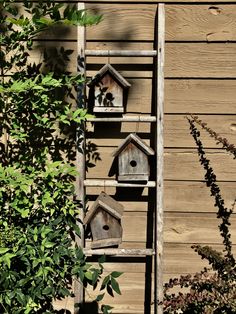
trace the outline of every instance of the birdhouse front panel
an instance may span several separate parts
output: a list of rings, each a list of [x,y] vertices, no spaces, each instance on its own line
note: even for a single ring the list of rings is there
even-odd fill
[[[149,167],[148,156],[133,143],[131,141],[124,149],[120,154],[118,158],[119,162],[118,163],[119,171],[118,180],[123,181],[128,181],[132,180],[137,181],[143,181],[143,180],[147,181],[149,177],[150,172]]]
[[[122,228],[120,222],[120,220],[111,215],[109,212],[105,211],[102,207],[98,207],[96,212],[93,218],[90,223],[90,225],[92,236],[92,240],[91,247],[94,248],[106,247],[115,246],[119,245],[122,241]]]
[[[94,112],[124,112],[123,101],[123,89],[121,85],[117,83],[115,79],[111,76],[109,72],[107,72],[101,79],[99,83],[95,88],[95,101]]]

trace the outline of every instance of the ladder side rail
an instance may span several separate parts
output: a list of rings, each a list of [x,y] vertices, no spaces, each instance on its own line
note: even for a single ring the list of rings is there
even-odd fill
[[[86,124],[82,123],[77,126],[76,135],[76,169],[78,173],[76,179],[75,188],[76,198],[81,204],[80,212],[78,216],[78,222],[80,229],[80,237],[76,237],[76,242],[80,248],[84,249],[84,232],[83,223],[84,217],[85,195],[85,188],[84,184],[85,176],[85,125]],[[85,58],[86,36],[86,30],[85,26],[77,26],[77,54],[78,58],[77,63],[77,69],[80,74],[86,79],[86,67]],[[84,290],[83,285],[80,281],[75,281],[74,286],[75,294],[74,303],[84,303]],[[85,107],[85,85],[85,80],[83,85],[82,83],[79,87],[77,99],[79,109]],[[79,2],[77,6],[78,10],[85,10],[85,3]],[[77,313],[76,308],[74,313]]]
[[[155,247],[156,251],[155,274],[155,309],[154,313],[163,314],[163,306],[158,303],[163,300],[163,229],[164,224],[163,191],[163,181],[164,183],[163,175],[164,153],[164,122],[164,70],[165,26],[165,6],[163,2],[158,5],[157,32],[157,41],[156,39],[158,53],[157,58],[157,91],[156,104],[157,118],[156,141],[156,149],[157,147],[156,156],[156,204],[155,231],[156,239]]]

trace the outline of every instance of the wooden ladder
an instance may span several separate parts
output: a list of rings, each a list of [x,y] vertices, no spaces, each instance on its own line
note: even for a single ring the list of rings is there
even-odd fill
[[[155,223],[154,233],[155,235],[155,242],[154,249],[125,249],[115,248],[93,249],[93,250],[84,248],[85,239],[84,238],[84,230],[82,226],[81,231],[81,236],[77,240],[78,245],[82,247],[87,256],[97,255],[128,256],[126,257],[137,256],[150,256],[154,255],[155,259],[154,272],[154,313],[163,314],[162,306],[158,304],[158,300],[163,300],[163,153],[164,149],[163,142],[164,84],[164,61],[165,27],[165,7],[164,3],[159,3],[157,15],[156,50],[86,50],[86,31],[84,26],[78,27],[78,54],[79,58],[78,67],[78,71],[86,77],[86,56],[109,57],[155,57],[157,85],[155,104],[156,108],[156,116],[138,115],[123,115],[123,117],[93,118],[88,119],[89,122],[102,122],[106,123],[113,122],[146,122],[155,123],[156,127],[156,181],[149,181],[145,184],[131,183],[124,183],[113,180],[108,180],[86,179],[85,174],[85,125],[79,125],[77,132],[77,157],[76,164],[80,175],[77,179],[76,184],[76,191],[77,199],[81,201],[84,207],[85,191],[86,187],[138,187],[155,188],[156,194]],[[75,285],[75,303],[82,303],[84,298],[83,286],[76,282]],[[84,108],[85,86],[82,86],[78,93],[78,102],[80,107]],[[81,227],[84,217],[84,212],[82,209],[79,218]],[[78,3],[78,10],[85,10],[85,4],[83,3]]]

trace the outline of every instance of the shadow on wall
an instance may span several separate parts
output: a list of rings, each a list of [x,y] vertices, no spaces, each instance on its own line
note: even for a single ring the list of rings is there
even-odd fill
[[[81,305],[79,310],[77,314],[98,314],[98,303],[95,301],[91,302],[88,302],[84,303]]]
[[[78,310],[76,310],[76,314],[98,314],[98,303],[95,301],[91,302],[89,302],[83,303],[83,304],[79,306]],[[61,309],[56,312],[58,314],[73,314],[70,310],[62,309]]]

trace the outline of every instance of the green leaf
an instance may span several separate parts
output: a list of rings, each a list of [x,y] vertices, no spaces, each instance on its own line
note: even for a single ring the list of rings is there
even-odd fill
[[[45,287],[47,288],[43,289],[42,294],[48,295],[52,293],[52,288],[50,287]]]
[[[92,281],[93,277],[93,273],[86,271],[88,272],[84,272],[86,273],[84,274],[86,278]]]
[[[0,248],[0,254],[4,254],[9,251],[9,248]]]
[[[55,244],[55,243],[50,242],[46,242],[44,245],[45,248],[51,248],[56,245]]]
[[[11,253],[7,253],[1,257],[3,262],[6,263],[8,268],[10,269],[11,265],[11,259],[17,255],[12,253]]]
[[[110,275],[106,276],[103,280],[101,287],[101,290],[105,288],[110,281]]]
[[[113,307],[112,307],[108,305],[102,305],[101,309],[103,313],[103,314],[107,314],[111,313],[110,310],[112,310]]]
[[[98,262],[102,264],[103,263],[106,261],[106,255],[101,255],[103,256],[99,257]]]
[[[116,278],[120,277],[123,273],[123,272],[114,271],[111,273],[111,277]]]
[[[98,302],[102,300],[104,297],[105,293],[101,294],[96,297],[96,301]]]
[[[121,295],[121,293],[118,282],[112,277],[111,278],[111,286],[114,291],[118,294]]]

